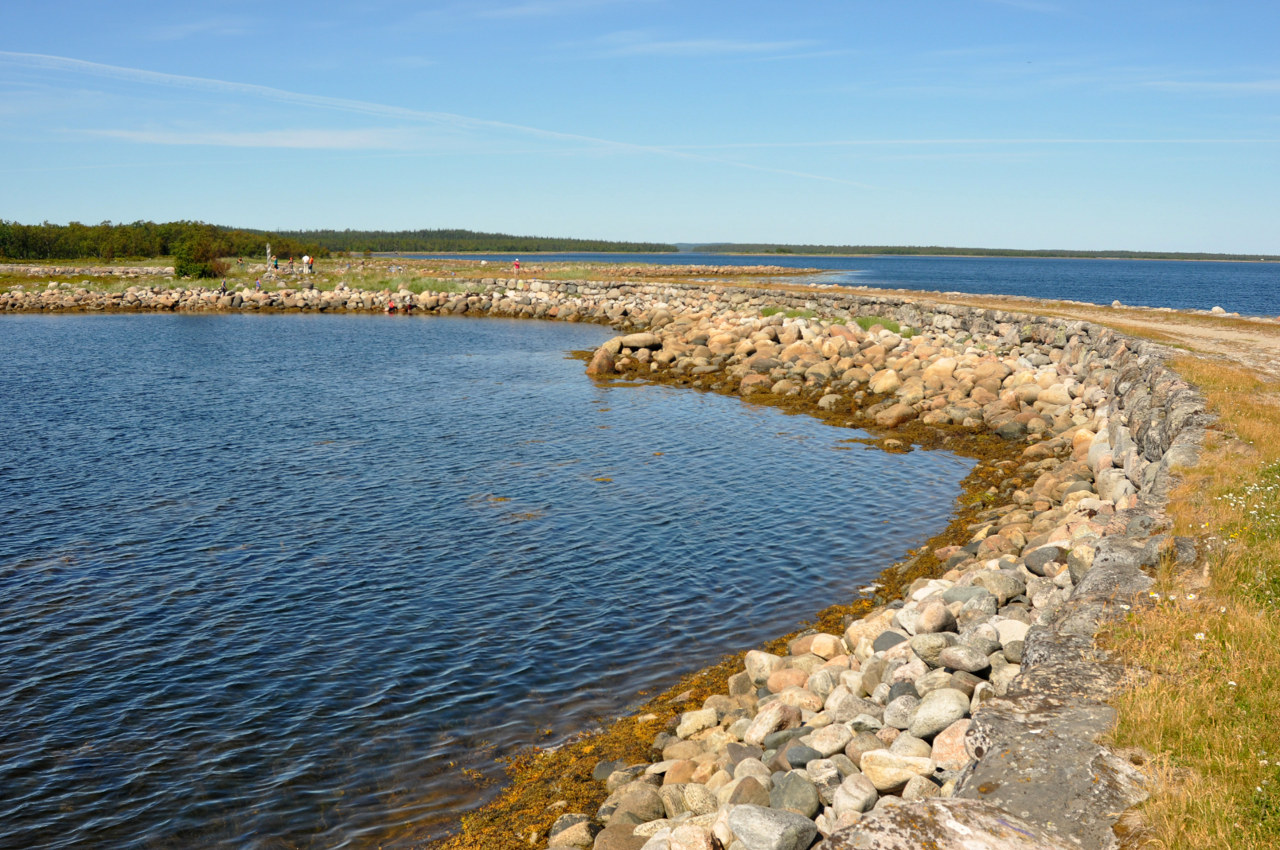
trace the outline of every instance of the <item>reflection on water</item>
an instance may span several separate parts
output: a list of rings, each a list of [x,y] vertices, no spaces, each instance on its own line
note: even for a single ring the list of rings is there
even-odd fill
[[[11,427],[0,449],[0,657],[0,847],[373,846],[402,828],[438,829],[481,796],[462,769],[494,770],[493,758],[520,746],[557,740],[731,649],[757,643],[846,595],[944,521],[968,462],[938,452],[889,455],[841,442],[850,432],[721,397],[660,388],[595,386],[564,351],[593,347],[610,334],[595,326],[374,316],[26,316],[0,320],[0,414]]]

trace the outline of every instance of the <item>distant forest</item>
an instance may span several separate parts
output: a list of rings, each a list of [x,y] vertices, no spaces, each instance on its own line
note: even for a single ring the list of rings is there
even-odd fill
[[[189,255],[208,257],[253,257],[265,259],[266,243],[270,242],[276,256],[328,255],[328,251],[318,242],[256,231],[227,228],[199,222],[182,221],[157,224],[149,221],[116,224],[105,222],[95,225],[86,225],[76,222],[65,225],[48,224],[28,225],[0,220],[0,258],[11,260],[42,261],[92,258],[107,261]]]
[[[695,245],[692,250],[709,253],[741,254],[854,255],[907,255],[1072,258],[1155,259],[1196,260],[1280,260],[1279,255],[1172,252],[1051,250],[996,249],[931,246],[808,245],[764,243],[711,243]]]
[[[265,257],[266,243],[270,243],[274,254],[282,257],[309,254],[322,258],[338,252],[444,252],[451,253],[474,252],[521,253],[548,252],[675,252],[677,246],[666,244],[520,236],[459,230],[377,231],[330,230],[273,232],[225,227],[199,222],[183,221],[157,224],[149,222],[54,225],[47,223],[32,225],[0,220],[0,259],[38,261],[93,258],[105,261],[154,258],[187,254],[202,257]]]
[[[1205,260],[1280,260],[1278,255],[1161,252],[988,249],[927,246],[814,245],[765,243],[716,243],[678,246],[670,244],[524,236],[453,229],[402,231],[315,230],[273,232],[220,226],[194,221],[81,224],[58,225],[47,223],[32,225],[0,220],[0,260],[43,261],[91,258],[106,261],[184,256],[206,262],[218,257],[265,258],[267,242],[278,257],[311,255],[323,258],[335,253],[535,253],[540,252],[673,253],[683,249],[708,253],[780,255],[932,255]]]
[[[453,229],[452,230],[380,231],[333,230],[285,231],[282,236],[320,244],[332,251],[359,253],[370,252],[433,253],[524,253],[547,252],[658,253],[677,252],[677,246],[670,244],[524,236]]]

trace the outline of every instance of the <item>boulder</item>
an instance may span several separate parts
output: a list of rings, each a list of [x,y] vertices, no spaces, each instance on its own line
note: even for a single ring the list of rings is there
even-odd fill
[[[794,813],[749,805],[742,805],[733,809],[728,815],[728,826],[733,836],[749,850],[806,850],[817,835],[817,827],[811,819]]]
[[[1080,850],[1076,846],[1057,833],[1018,817],[994,806],[979,801],[948,799],[933,799],[910,806],[894,806],[877,809],[851,826],[837,832],[821,845],[822,850],[917,850],[925,846],[938,850]]]

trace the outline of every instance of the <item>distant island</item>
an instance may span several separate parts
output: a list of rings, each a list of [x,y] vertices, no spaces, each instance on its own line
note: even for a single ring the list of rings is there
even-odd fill
[[[1199,252],[1160,252],[1112,250],[1026,249],[971,248],[934,246],[819,245],[803,244],[749,243],[682,244],[681,250],[708,253],[735,254],[818,255],[844,255],[859,256],[882,255],[1064,258],[1204,260],[1229,261],[1280,261],[1280,255],[1258,254],[1234,254]]]
[[[197,264],[212,263],[217,257],[264,257],[268,242],[275,255],[284,257],[308,254],[323,258],[336,254],[367,255],[376,253],[525,254],[552,253],[686,253],[778,255],[888,255],[1149,259],[1240,261],[1280,261],[1280,255],[1176,252],[993,249],[928,246],[828,245],[769,243],[687,243],[677,244],[516,235],[458,229],[429,229],[394,231],[368,230],[316,230],[274,231],[230,227],[191,221],[82,224],[25,224],[0,219],[0,260],[39,261],[91,258],[102,260],[184,257]]]

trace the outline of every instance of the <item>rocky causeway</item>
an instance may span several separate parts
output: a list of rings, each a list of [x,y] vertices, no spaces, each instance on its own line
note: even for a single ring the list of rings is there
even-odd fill
[[[469,292],[170,289],[140,285],[108,293],[66,284],[0,293],[0,312],[85,311],[398,311],[602,322],[620,332],[591,355],[590,375],[656,380],[742,395],[784,399],[873,428],[996,433],[1014,450],[963,543],[932,551],[942,569],[834,633],[802,633],[781,652],[751,651],[723,693],[680,715],[654,738],[649,762],[601,762],[594,774],[609,796],[596,811],[563,813],[536,846],[607,850],[851,850],[855,848],[1110,848],[1120,846],[1113,825],[1148,793],[1133,756],[1110,751],[1103,742],[1115,716],[1109,700],[1131,675],[1094,641],[1101,628],[1148,605],[1149,572],[1163,558],[1193,563],[1195,543],[1171,536],[1164,509],[1179,469],[1195,464],[1209,418],[1200,394],[1164,366],[1165,349],[1095,324],[850,290],[718,286],[698,283],[580,282],[487,279]]]

